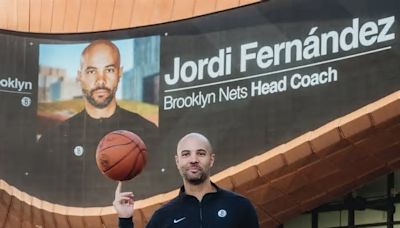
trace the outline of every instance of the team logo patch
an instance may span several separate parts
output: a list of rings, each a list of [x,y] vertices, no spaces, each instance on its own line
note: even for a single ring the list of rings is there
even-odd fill
[[[82,156],[84,152],[84,148],[81,146],[77,146],[73,149],[75,150],[73,151],[75,156]]]
[[[227,215],[227,211],[223,209],[220,209],[218,212],[218,216],[222,218],[226,216]]]

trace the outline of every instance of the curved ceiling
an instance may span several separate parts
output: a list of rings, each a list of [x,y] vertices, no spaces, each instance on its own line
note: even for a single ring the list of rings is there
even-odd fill
[[[0,0],[0,29],[23,32],[40,33],[78,33],[104,31],[137,27],[179,20],[229,9],[261,1],[259,0]]]
[[[256,207],[261,227],[275,227],[291,218],[348,193],[377,177],[394,171],[400,168],[400,109],[400,90],[347,115],[337,119],[273,149],[225,170],[213,176],[212,180],[222,187],[236,191],[248,197]],[[116,227],[117,219],[113,207],[89,208],[68,207],[47,202],[31,196],[0,180],[0,223],[5,227],[61,227],[65,228],[80,227]],[[137,227],[143,227],[149,220],[155,210],[178,194],[179,189],[135,202],[134,220]]]

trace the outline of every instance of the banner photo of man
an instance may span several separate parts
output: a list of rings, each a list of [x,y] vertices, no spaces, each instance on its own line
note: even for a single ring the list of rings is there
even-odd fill
[[[158,133],[158,96],[159,64],[159,37],[153,37],[112,41],[105,39],[97,39],[89,43],[71,44],[41,44],[39,50],[38,105],[37,117],[38,121],[36,161],[37,161],[33,174],[44,184],[40,186],[43,198],[68,205],[98,205],[109,203],[103,196],[113,189],[112,181],[101,174],[96,164],[95,155],[99,141],[108,133],[117,130],[127,130],[133,132],[142,138],[146,145],[151,158],[158,152],[156,148]],[[141,181],[134,187],[147,186],[145,181]],[[148,174],[144,173],[141,177],[149,180],[150,170]]]

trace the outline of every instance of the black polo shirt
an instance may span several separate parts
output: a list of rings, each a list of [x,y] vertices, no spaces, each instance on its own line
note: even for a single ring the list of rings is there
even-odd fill
[[[149,166],[145,168],[145,172],[141,174],[140,178],[145,180],[139,182],[131,185],[138,189],[142,188],[145,189],[150,187],[148,182],[144,179],[153,178],[151,172],[146,172],[151,167],[150,160],[158,151],[157,147],[158,131],[156,125],[137,114],[117,107],[115,112],[111,117],[107,118],[94,119],[89,116],[85,110],[81,112],[44,133],[38,141],[38,146],[34,158],[32,170],[30,178],[35,178],[34,195],[42,199],[55,203],[72,206],[107,206],[111,203],[109,196],[112,196],[116,186],[115,182],[101,174],[97,166],[95,158],[95,154],[97,146],[102,137],[115,130],[127,130],[133,132],[141,137],[145,143],[148,149],[149,159],[148,158]],[[129,187],[129,183],[125,186]]]

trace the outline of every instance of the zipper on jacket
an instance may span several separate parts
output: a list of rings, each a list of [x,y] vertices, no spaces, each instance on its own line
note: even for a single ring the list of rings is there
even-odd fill
[[[200,222],[200,228],[202,228],[202,206],[200,201],[199,204],[199,208],[200,212],[199,210]]]

